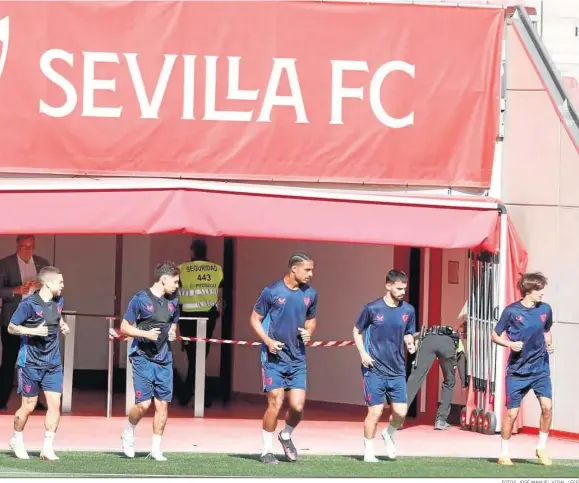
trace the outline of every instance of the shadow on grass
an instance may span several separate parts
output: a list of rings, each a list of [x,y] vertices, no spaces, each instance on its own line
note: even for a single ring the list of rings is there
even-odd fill
[[[519,464],[523,464],[535,466],[544,466],[538,460],[520,459],[512,458],[511,460],[515,465]],[[496,458],[483,458],[483,460],[488,462],[497,464],[497,466],[505,467],[507,468],[511,467],[512,468],[514,466],[508,466],[498,465],[498,459]]]

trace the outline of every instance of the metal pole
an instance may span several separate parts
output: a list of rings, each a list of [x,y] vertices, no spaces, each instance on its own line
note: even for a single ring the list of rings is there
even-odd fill
[[[474,361],[475,365],[475,375],[474,379],[476,390],[476,406],[478,410],[480,406],[480,334],[480,275],[478,259],[473,252],[475,285],[476,287],[476,297],[475,301],[476,313],[474,319],[474,331],[475,357]]]
[[[480,263],[481,265],[481,269],[482,289],[481,298],[483,306],[483,310],[481,320],[482,361],[481,385],[482,399],[481,406],[484,415],[486,399],[486,382],[487,360],[487,292],[487,278],[486,263],[483,258]]]
[[[130,348],[133,342],[133,338],[128,338],[126,341],[127,346],[126,357],[126,391],[125,410],[125,414],[128,415],[130,410],[135,403],[135,397],[133,379],[133,373],[132,364],[129,357],[130,353]]]
[[[206,360],[206,341],[196,340],[196,359],[195,382],[194,411],[194,417],[204,417],[205,390]],[[197,338],[202,339],[206,338],[207,323],[208,319],[206,318],[197,318]]]
[[[508,229],[508,219],[506,213],[501,213],[500,218],[499,266],[499,280],[498,303],[499,319],[506,305],[507,273],[507,265],[508,261],[507,257]],[[496,384],[495,405],[494,409],[497,421],[497,432],[501,431],[504,407],[504,403],[503,399],[504,395],[505,373],[505,348],[499,345],[496,349],[497,353],[496,360]]]
[[[429,300],[430,278],[430,259],[431,255],[430,248],[424,248],[424,261],[423,274],[424,286],[422,304],[422,327],[428,327],[429,325],[428,321],[429,317]],[[425,378],[420,391],[420,412],[425,414],[426,410],[427,377]]]
[[[62,408],[63,413],[71,413],[73,382],[74,360],[76,322],[76,313],[72,313],[65,316],[65,320],[70,330],[69,334],[65,337],[64,341],[65,345],[64,350],[63,379]]]
[[[541,0],[540,7],[540,37],[543,37],[544,33],[544,2],[545,1]]]
[[[472,376],[472,366],[473,362],[472,357],[472,311],[473,307],[472,300],[472,285],[473,281],[471,263],[471,255],[470,250],[467,253],[467,262],[468,260],[467,269],[468,277],[467,308],[466,329],[467,357],[466,364],[467,368],[466,375],[467,381],[465,386],[469,387]]]
[[[115,319],[111,317],[108,317],[108,326],[109,330],[108,339],[108,365],[107,374],[108,378],[107,383],[107,418],[112,418],[112,404],[113,376],[114,347],[114,341],[111,337],[111,333],[114,329],[114,325]]]
[[[499,316],[498,304],[499,298],[499,266],[498,257],[494,255],[493,260],[493,303],[492,330],[494,333]],[[497,361],[497,344],[493,344],[492,351],[491,390],[494,398],[496,395],[496,383]],[[493,412],[496,401],[493,400]]]
[[[487,397],[489,393],[490,355],[491,340],[490,327],[491,308],[490,306],[491,298],[489,293],[490,287],[490,263],[485,258],[484,265],[485,297],[485,310],[484,333],[485,350],[484,363],[484,377],[483,375],[485,398],[484,405],[486,410]]]

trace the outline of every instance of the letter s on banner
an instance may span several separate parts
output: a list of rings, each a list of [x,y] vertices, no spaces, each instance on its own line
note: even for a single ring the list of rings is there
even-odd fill
[[[40,113],[56,118],[65,117],[71,114],[76,107],[78,98],[76,90],[73,84],[63,76],[54,70],[51,64],[53,60],[58,59],[62,60],[72,67],[74,63],[74,58],[73,54],[61,49],[51,49],[44,52],[40,59],[40,68],[43,74],[51,81],[60,87],[64,92],[66,96],[66,101],[62,106],[58,107],[51,106],[40,99],[40,105],[39,107]]]

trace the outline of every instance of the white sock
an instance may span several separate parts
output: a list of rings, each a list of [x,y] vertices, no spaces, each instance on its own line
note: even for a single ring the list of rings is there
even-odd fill
[[[134,437],[135,435],[136,425],[134,425],[131,423],[129,421],[124,431],[128,436]]]
[[[390,437],[392,440],[394,436],[394,435],[397,430],[397,428],[394,428],[391,424],[387,427],[386,432]]]
[[[160,452],[160,448],[162,437],[163,436],[154,434],[153,436],[152,445],[152,453],[158,453]]]
[[[52,450],[52,446],[55,435],[55,432],[49,432],[47,431],[45,432],[43,449],[46,450]]]
[[[262,430],[262,456],[272,452],[273,441],[273,437],[274,433],[272,432],[268,432],[264,430]]]
[[[374,456],[374,439],[368,439],[364,438],[364,454],[368,456]]]
[[[539,432],[539,441],[537,447],[537,449],[542,450],[546,448],[547,442],[548,437],[549,433]]]
[[[509,440],[502,439],[502,436],[501,439],[501,456],[508,456],[508,444]]]
[[[291,437],[292,433],[295,428],[291,426],[286,423],[286,425],[280,434],[282,439],[287,440],[291,439]]]
[[[23,431],[17,431],[15,430],[13,434],[13,438],[17,441],[22,442],[23,440]]]

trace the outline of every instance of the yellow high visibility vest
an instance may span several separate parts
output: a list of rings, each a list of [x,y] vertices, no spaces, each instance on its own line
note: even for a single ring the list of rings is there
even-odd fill
[[[179,265],[181,286],[179,293],[179,302],[182,306],[184,311],[192,312],[197,311],[208,311],[218,303],[218,292],[220,284],[223,279],[223,271],[221,265],[206,261],[192,261]]]

